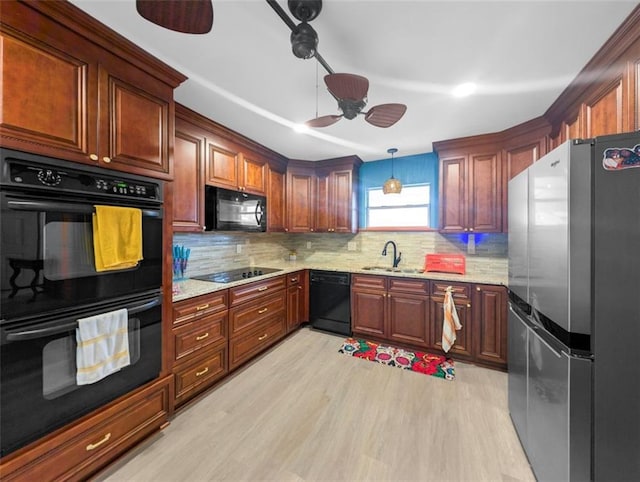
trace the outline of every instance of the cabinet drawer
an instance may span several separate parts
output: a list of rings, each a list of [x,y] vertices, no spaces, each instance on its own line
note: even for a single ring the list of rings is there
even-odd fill
[[[222,290],[220,291],[178,302],[173,304],[173,321],[174,325],[194,320],[228,308],[228,290]]]
[[[229,343],[229,361],[230,369],[233,369],[256,354],[280,339],[286,332],[286,320],[284,314],[273,318],[266,321],[259,327],[235,339],[231,339]]]
[[[225,342],[227,337],[228,319],[228,311],[223,311],[203,318],[199,318],[190,323],[181,325],[173,330],[175,351],[175,361],[179,361],[188,355],[197,351],[219,343]]]
[[[207,387],[227,373],[227,359],[226,344],[212,351],[205,356],[194,362],[186,366],[175,369],[175,395],[176,405],[183,403]]]
[[[285,276],[280,276],[268,279],[263,281],[250,283],[229,289],[229,298],[230,306],[236,306],[242,303],[253,300],[259,297],[285,288]]]
[[[352,288],[362,289],[386,290],[386,279],[384,276],[366,275],[357,275],[352,275],[352,280],[351,284]]]
[[[410,293],[420,295],[429,295],[429,280],[424,280],[390,277],[388,280],[389,288],[389,292],[399,292]]]
[[[444,297],[447,287],[451,286],[452,290],[453,298],[456,300],[469,300],[471,293],[471,285],[464,283],[450,283],[443,281],[431,281],[431,291],[433,295],[437,296]]]
[[[245,331],[251,329],[268,318],[272,318],[275,316],[284,316],[286,308],[286,290],[269,296],[264,296],[251,302],[231,309],[229,313],[230,335],[230,339]]]
[[[36,443],[33,449],[25,452],[20,452],[20,456],[2,463],[2,480],[84,480],[139,441],[166,424],[169,410],[169,378],[164,379],[97,414],[41,443]]]
[[[287,283],[288,286],[293,286],[298,285],[301,281],[302,273],[300,272],[294,272],[296,273],[291,273],[286,275]]]

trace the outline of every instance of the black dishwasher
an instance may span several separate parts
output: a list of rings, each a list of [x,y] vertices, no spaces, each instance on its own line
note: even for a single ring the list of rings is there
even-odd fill
[[[327,271],[311,270],[310,275],[310,322],[313,328],[334,333],[351,336],[350,312],[350,273]]]

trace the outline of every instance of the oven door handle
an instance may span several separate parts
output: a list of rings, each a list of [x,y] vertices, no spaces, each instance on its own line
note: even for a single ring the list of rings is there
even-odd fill
[[[93,214],[95,211],[93,204],[74,204],[61,202],[47,201],[35,201],[29,200],[21,201],[11,200],[6,203],[10,209],[22,211],[33,211],[56,212],[61,212],[77,214]],[[156,210],[142,209],[142,215],[148,217],[161,217],[161,210]]]
[[[78,325],[77,318],[67,318],[66,320],[73,320],[62,324],[57,324],[54,326],[41,328],[29,329],[13,332],[7,329],[6,340],[10,342],[30,340],[42,338],[74,330],[76,329]],[[125,307],[130,315],[145,311],[161,304],[162,298],[159,296],[145,303],[131,307]],[[60,321],[65,321],[64,319]]]

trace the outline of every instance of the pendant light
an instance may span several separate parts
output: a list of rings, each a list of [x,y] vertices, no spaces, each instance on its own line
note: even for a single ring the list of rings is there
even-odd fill
[[[393,174],[394,158],[394,154],[399,150],[396,148],[390,148],[386,151],[391,155],[391,177],[387,180],[385,182],[383,186],[383,194],[397,194],[401,193],[402,187],[400,180],[396,179]]]

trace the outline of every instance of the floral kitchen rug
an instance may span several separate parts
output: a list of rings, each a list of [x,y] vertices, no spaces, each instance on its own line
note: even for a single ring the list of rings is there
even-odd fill
[[[376,343],[360,339],[351,338],[347,338],[338,351],[342,353],[358,358],[364,359],[392,366],[449,380],[455,380],[455,374],[453,360],[444,356],[431,354],[417,351],[415,352]]]

